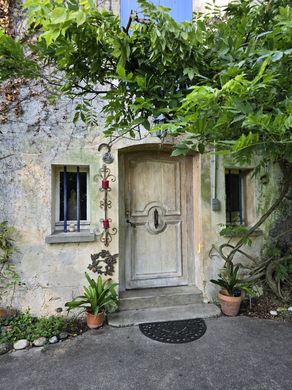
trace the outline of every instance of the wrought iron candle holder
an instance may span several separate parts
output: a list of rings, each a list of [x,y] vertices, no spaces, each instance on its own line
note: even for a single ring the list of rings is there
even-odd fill
[[[104,164],[100,170],[101,184],[100,191],[104,193],[104,198],[100,202],[100,207],[104,209],[104,217],[105,218],[101,219],[103,229],[102,233],[100,237],[100,240],[107,248],[112,240],[113,235],[117,234],[117,228],[111,228],[110,225],[112,221],[108,216],[108,211],[112,206],[112,202],[108,198],[108,193],[111,191],[110,182],[116,182],[116,176],[112,175],[110,169]]]

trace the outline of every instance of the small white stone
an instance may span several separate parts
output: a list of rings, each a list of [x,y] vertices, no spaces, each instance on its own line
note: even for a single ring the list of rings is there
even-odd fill
[[[37,347],[41,347],[45,345],[47,341],[48,340],[44,337],[39,337],[39,338],[33,341],[33,346]]]
[[[290,306],[290,308],[289,306],[287,310],[291,312],[292,312],[292,306]]]
[[[277,316],[278,314],[276,310],[271,310],[270,313],[272,316]]]
[[[26,348],[30,345],[29,341],[25,339],[22,339],[17,341],[13,344],[13,348],[16,350],[21,350]]]
[[[57,336],[53,336],[49,339],[49,343],[52,344],[54,344],[58,342],[58,340]]]

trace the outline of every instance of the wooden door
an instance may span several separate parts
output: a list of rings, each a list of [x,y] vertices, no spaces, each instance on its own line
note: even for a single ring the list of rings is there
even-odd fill
[[[125,255],[125,264],[126,288],[140,288],[185,285],[188,279],[187,270],[188,237],[192,224],[192,208],[191,195],[192,176],[191,161],[187,158],[174,158],[165,152],[137,152],[127,154],[125,158],[125,243],[126,248]],[[188,218],[190,223],[188,227]]]

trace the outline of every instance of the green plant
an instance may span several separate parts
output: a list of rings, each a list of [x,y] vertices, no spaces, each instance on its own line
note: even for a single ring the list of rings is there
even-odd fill
[[[16,250],[13,237],[15,232],[13,227],[8,225],[8,221],[2,221],[0,224],[0,290],[2,290],[2,293],[7,291],[10,287],[14,288],[17,283],[21,282],[19,276],[15,270],[15,266],[11,262],[11,256],[18,250]],[[0,294],[0,300],[2,295]]]
[[[254,295],[254,292],[249,282],[245,282],[240,278],[238,274],[240,269],[239,265],[234,266],[232,262],[229,267],[225,268],[219,275],[218,279],[211,279],[210,281],[215,284],[218,285],[227,291],[230,296],[234,296],[238,294],[242,291],[244,291],[250,295]]]
[[[64,323],[64,317],[51,316],[47,318],[39,318],[35,317],[30,314],[29,310],[28,310],[14,317],[6,318],[0,320],[0,326],[2,327],[6,326],[9,328],[5,332],[0,334],[0,343],[6,342],[10,344],[20,339],[24,338],[30,341],[32,341],[40,337],[46,337],[48,338],[57,335],[58,336],[62,330]]]
[[[219,233],[221,237],[227,237],[231,239],[233,238],[244,237],[244,240],[243,245],[247,245],[250,246],[252,245],[252,241],[250,237],[246,236],[248,229],[246,226],[242,225],[227,225],[221,224],[219,225],[221,229]]]
[[[278,282],[284,282],[289,279],[291,279],[292,271],[292,256],[287,256],[282,259],[282,263],[280,263],[276,261],[274,262],[275,266],[275,280]]]
[[[118,307],[118,297],[115,289],[117,285],[116,283],[112,283],[110,280],[102,281],[101,275],[99,275],[96,281],[93,279],[85,272],[85,276],[90,286],[83,286],[84,295],[79,296],[70,301],[65,304],[69,311],[73,309],[82,308],[86,311],[94,315],[107,310],[108,307]]]

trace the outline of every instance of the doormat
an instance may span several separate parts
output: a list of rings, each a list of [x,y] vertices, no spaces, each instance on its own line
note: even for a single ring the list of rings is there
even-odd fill
[[[147,337],[159,342],[175,344],[178,343],[184,343],[191,342],[198,339],[203,336],[206,331],[207,327],[203,319],[190,319],[188,320],[181,320],[149,323],[139,324],[139,327],[142,333]]]

